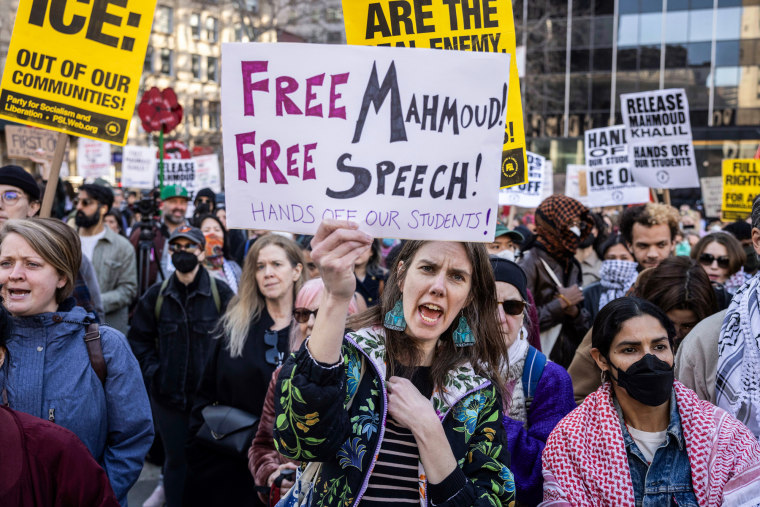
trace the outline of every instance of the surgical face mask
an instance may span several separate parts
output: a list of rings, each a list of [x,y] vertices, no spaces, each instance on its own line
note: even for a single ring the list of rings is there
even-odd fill
[[[581,235],[581,231],[579,226],[573,226],[568,229],[579,238]]]
[[[396,245],[397,241],[396,239],[390,238],[383,238],[382,240],[382,244],[384,248],[390,248]]]
[[[515,262],[518,256],[516,251],[514,250],[506,249],[494,254],[494,255],[500,258],[511,261]]]
[[[674,377],[674,371],[673,366],[661,360],[652,354],[647,354],[638,361],[634,363],[625,371],[618,369],[608,360],[611,366],[617,370],[617,386],[624,388],[631,398],[647,406],[659,406],[670,399],[673,387]]]

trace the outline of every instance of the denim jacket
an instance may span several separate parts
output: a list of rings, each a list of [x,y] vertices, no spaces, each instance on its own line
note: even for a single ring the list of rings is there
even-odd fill
[[[73,297],[60,304],[57,312],[13,318],[13,331],[7,342],[8,357],[0,373],[0,386],[6,386],[10,408],[59,424],[76,434],[106,471],[114,491],[121,505],[127,505],[127,492],[139,477],[145,457],[152,443],[154,434],[150,407],[138,364],[124,336],[108,326],[100,326],[102,349],[108,371],[104,387],[91,366],[84,339],[86,318],[94,318],[81,307],[74,306]]]
[[[681,425],[681,421],[674,392],[671,396],[670,409],[670,422],[666,431],[667,439],[656,451],[650,465],[631,436],[623,419],[621,410],[616,399],[615,404],[620,421],[633,485],[636,507],[659,507],[664,506],[697,507],[698,503],[693,489],[690,464]]]

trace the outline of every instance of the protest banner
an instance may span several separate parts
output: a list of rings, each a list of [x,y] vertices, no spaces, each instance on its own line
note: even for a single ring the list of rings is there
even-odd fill
[[[727,220],[744,220],[751,214],[754,199],[760,192],[760,160],[754,159],[723,159],[722,164],[722,203],[721,207],[723,218]]]
[[[156,160],[156,148],[152,147],[134,146],[128,145],[123,148],[122,159],[122,168],[121,183],[123,187],[132,188],[149,189],[153,187],[156,176],[157,161]]]
[[[79,176],[86,180],[90,180],[98,178],[103,178],[113,180],[113,171],[111,163],[111,157],[110,144],[85,138],[79,138],[77,145],[77,172]]]
[[[706,177],[700,178],[700,183],[705,217],[721,217],[721,210],[723,194],[723,180],[721,176],[716,176],[714,177]]]
[[[499,190],[499,204],[504,205],[517,206],[527,208],[536,208],[542,202],[545,197],[546,167],[546,161],[545,157],[529,152],[527,152],[528,170],[528,182],[520,185]]]
[[[357,220],[361,229],[377,237],[490,241],[494,237],[499,174],[485,169],[499,165],[508,79],[510,55],[309,44],[251,44],[223,43],[222,106],[225,186],[230,226],[313,234],[322,218]]]
[[[196,164],[194,159],[188,159],[171,158],[163,160],[164,170],[164,186],[173,185],[179,185],[187,189],[191,202],[194,198],[195,192],[199,189],[196,186]],[[156,178],[153,183],[157,187],[159,186],[158,177],[158,160],[154,160],[154,164],[156,172]]]
[[[566,167],[565,192],[567,196],[575,199],[582,203],[584,206],[589,207],[587,181],[586,172],[590,169],[584,165],[568,164]]]
[[[506,53],[511,55],[501,171],[500,188],[526,183],[527,173],[526,145],[519,77],[513,12],[511,0],[481,0],[472,2],[472,6],[465,2],[451,1],[433,3],[429,0],[343,0],[343,13],[348,44],[402,47],[431,48],[435,49]]]
[[[687,96],[683,89],[669,89],[620,95],[621,107],[627,135],[630,169],[638,185],[659,189],[688,188],[697,187],[699,183],[692,141],[692,134]]]
[[[15,122],[37,126],[121,145],[125,144],[138,90],[157,0],[82,1],[64,0],[20,0],[0,87],[0,116]]]
[[[649,188],[637,185],[629,168],[629,158],[626,137],[626,126],[621,125],[609,127],[593,129],[585,131],[585,153],[587,170],[586,175],[588,207],[599,207],[641,203],[649,201]]]
[[[58,136],[56,133],[43,129],[23,126],[11,125],[5,125],[5,132],[7,151],[7,157],[17,159],[44,159],[48,162],[52,160]]]
[[[218,156],[214,154],[194,157],[195,165],[195,175],[194,188],[198,190],[205,188],[209,188],[216,193],[222,192],[221,187]]]

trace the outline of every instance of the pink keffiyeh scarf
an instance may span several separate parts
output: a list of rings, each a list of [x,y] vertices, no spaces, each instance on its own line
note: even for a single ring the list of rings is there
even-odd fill
[[[607,382],[560,422],[550,435],[543,453],[544,499],[542,506],[608,506],[634,506],[634,492],[621,427],[611,396],[611,384]],[[721,409],[697,397],[695,393],[676,381],[674,385],[683,434],[689,459],[695,496],[701,506],[740,505],[755,505],[760,495],[760,445],[745,426]]]

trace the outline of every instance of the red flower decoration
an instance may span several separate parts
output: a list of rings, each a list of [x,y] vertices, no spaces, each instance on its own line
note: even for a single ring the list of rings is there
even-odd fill
[[[142,122],[143,129],[147,132],[152,132],[161,130],[165,133],[168,133],[178,126],[182,119],[183,113],[183,109],[179,104],[175,93],[172,88],[167,88],[161,91],[156,87],[153,87],[143,94],[141,101],[137,109],[138,114]]]

